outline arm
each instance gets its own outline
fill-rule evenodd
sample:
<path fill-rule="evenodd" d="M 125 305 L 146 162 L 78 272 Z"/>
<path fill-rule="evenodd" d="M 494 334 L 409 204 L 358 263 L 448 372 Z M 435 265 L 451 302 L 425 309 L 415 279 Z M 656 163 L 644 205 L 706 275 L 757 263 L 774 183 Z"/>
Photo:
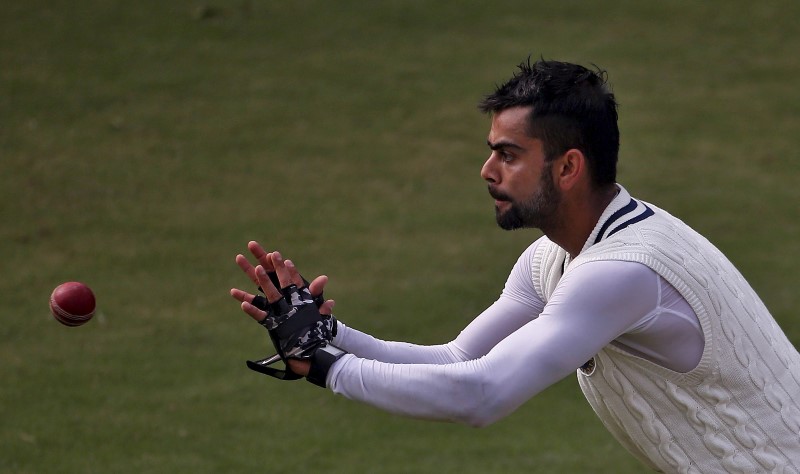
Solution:
<path fill-rule="evenodd" d="M 528 306 L 502 295 L 499 299 L 483 312 L 462 331 L 456 339 L 446 344 L 434 345 L 420 345 L 404 342 L 381 340 L 347 326 L 340 321 L 338 325 L 338 333 L 332 344 L 362 358 L 398 364 L 424 363 L 429 364 L 446 364 L 474 359 L 483 356 L 500 341 L 536 317 Z"/>
<path fill-rule="evenodd" d="M 444 365 L 422 364 L 391 364 L 347 355 L 334 364 L 328 376 L 328 384 L 334 392 L 397 414 L 418 418 L 454 421 L 476 426 L 487 425 L 509 414 L 530 398 L 575 370 L 653 309 L 658 296 L 654 278 L 641 278 L 650 271 L 644 266 L 622 262 L 595 262 L 580 266 L 563 277 L 540 317 L 526 324 L 494 346 L 486 355 L 477 359 Z"/>

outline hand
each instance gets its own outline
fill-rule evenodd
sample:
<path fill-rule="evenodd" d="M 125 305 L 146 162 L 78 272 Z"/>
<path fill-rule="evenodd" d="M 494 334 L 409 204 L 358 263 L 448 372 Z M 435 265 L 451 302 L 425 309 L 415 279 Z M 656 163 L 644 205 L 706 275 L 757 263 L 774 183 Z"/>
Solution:
<path fill-rule="evenodd" d="M 259 263 L 255 267 L 241 254 L 236 256 L 236 262 L 254 284 L 260 287 L 266 295 L 268 303 L 273 304 L 285 296 L 280 290 L 293 284 L 302 288 L 306 283 L 290 260 L 284 260 L 278 251 L 268 253 L 256 242 L 249 242 L 248 248 Z M 256 321 L 261 322 L 267 318 L 267 313 L 252 303 L 256 296 L 245 291 L 233 288 L 230 294 L 241 303 L 242 310 Z M 324 287 L 328 280 L 326 276 L 320 276 L 310 283 L 308 290 L 312 297 L 319 298 L 317 311 L 321 315 L 330 316 L 335 302 L 331 300 L 322 301 L 322 294 Z M 307 376 L 310 369 L 309 360 L 284 359 L 290 371 L 300 376 Z M 274 283 L 277 279 L 280 289 L 276 288 Z M 277 347 L 278 341 L 273 340 Z"/>
<path fill-rule="evenodd" d="M 242 270 L 255 285 L 261 287 L 269 303 L 273 303 L 279 300 L 282 296 L 281 292 L 274 285 L 267 274 L 275 272 L 282 289 L 293 283 L 301 288 L 304 284 L 303 280 L 293 263 L 289 260 L 284 260 L 278 251 L 266 252 L 261 245 L 252 240 L 247 247 L 259 263 L 255 268 L 242 254 L 236 255 L 236 262 Z M 266 318 L 266 312 L 252 305 L 254 294 L 235 288 L 230 291 L 232 297 L 240 302 L 243 311 L 259 322 Z M 324 275 L 316 278 L 309 285 L 309 290 L 312 296 L 317 297 L 321 295 L 329 279 Z M 335 302 L 327 299 L 319 308 L 320 314 L 330 315 Z"/>
<path fill-rule="evenodd" d="M 293 372 L 303 377 L 307 376 L 310 370 L 311 362 L 308 360 L 288 359 L 287 364 L 291 370 Z"/>

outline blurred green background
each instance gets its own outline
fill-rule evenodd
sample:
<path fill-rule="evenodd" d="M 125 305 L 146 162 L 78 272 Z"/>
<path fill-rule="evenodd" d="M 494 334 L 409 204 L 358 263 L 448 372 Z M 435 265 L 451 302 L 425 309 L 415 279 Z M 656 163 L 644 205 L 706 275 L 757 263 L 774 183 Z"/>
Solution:
<path fill-rule="evenodd" d="M 617 445 L 594 416 L 572 376 L 546 391 L 506 419 L 484 429 L 403 419 L 342 399 L 304 382 L 280 383 L 245 369 L 244 360 L 271 352 L 265 333 L 240 312 L 227 290 L 248 284 L 232 260 L 254 238 L 292 258 L 307 277 L 325 272 L 339 319 L 379 337 L 425 343 L 446 342 L 496 298 L 516 257 L 539 234 L 534 231 L 503 232 L 495 226 L 491 200 L 479 175 L 489 121 L 475 109 L 477 101 L 515 71 L 515 65 L 531 54 L 606 68 L 620 104 L 622 143 L 619 179 L 634 195 L 670 210 L 710 238 L 740 267 L 797 346 L 800 337 L 797 263 L 800 259 L 800 188 L 799 3 L 792 1 L 557 2 L 295 1 L 6 1 L 0 11 L 0 386 L 0 472 L 156 472 L 499 473 L 642 472 L 642 467 Z M 97 292 L 98 314 L 83 328 L 64 328 L 47 313 L 51 289 L 66 280 L 85 281 Z"/>

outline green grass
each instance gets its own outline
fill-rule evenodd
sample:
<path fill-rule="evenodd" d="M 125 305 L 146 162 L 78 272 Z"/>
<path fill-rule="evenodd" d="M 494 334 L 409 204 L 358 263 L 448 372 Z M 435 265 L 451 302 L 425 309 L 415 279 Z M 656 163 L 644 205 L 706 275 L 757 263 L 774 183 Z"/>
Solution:
<path fill-rule="evenodd" d="M 242 315 L 226 291 L 245 282 L 232 260 L 254 238 L 291 256 L 307 275 L 327 273 L 339 318 L 379 337 L 427 343 L 446 342 L 496 297 L 515 258 L 538 233 L 498 231 L 479 171 L 484 159 L 488 121 L 474 105 L 529 54 L 606 67 L 621 105 L 622 143 L 620 181 L 637 196 L 671 210 L 720 245 L 753 284 L 795 344 L 800 343 L 796 267 L 800 254 L 797 74 L 800 70 L 797 2 L 552 2 L 538 6 L 532 2 L 316 1 L 284 2 L 80 2 L 11 0 L 0 11 L 0 313 L 0 472 L 374 472 L 641 472 L 641 467 L 603 430 L 571 377 L 546 391 L 506 419 L 483 430 L 397 418 L 331 395 L 303 382 L 281 384 L 246 370 L 243 360 L 269 352 L 265 335 Z M 85 280 L 98 293 L 98 316 L 83 328 L 59 326 L 46 312 L 51 288 L 66 280 Z"/>

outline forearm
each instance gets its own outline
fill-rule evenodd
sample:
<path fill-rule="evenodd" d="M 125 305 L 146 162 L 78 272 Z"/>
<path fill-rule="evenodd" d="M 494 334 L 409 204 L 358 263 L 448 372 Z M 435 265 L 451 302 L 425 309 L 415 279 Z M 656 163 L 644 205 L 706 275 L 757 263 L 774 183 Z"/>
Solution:
<path fill-rule="evenodd" d="M 450 344 L 434 345 L 426 346 L 402 342 L 384 341 L 347 326 L 339 320 L 336 338 L 331 343 L 361 358 L 398 364 L 447 364 L 466 360 L 466 357 Z"/>
<path fill-rule="evenodd" d="M 393 364 L 358 358 L 349 354 L 337 362 L 329 374 L 328 385 L 336 393 L 350 399 L 368 404 L 391 413 L 421 419 L 461 422 L 467 424 L 480 424 L 475 420 L 470 420 L 469 416 L 476 413 L 470 408 L 479 405 L 483 393 L 478 382 L 467 385 L 465 378 L 454 383 L 451 378 L 455 376 L 452 365 Z M 472 360 L 462 364 L 475 364 Z"/>
<path fill-rule="evenodd" d="M 500 298 L 471 322 L 454 340 L 446 344 L 426 346 L 402 342 L 384 341 L 349 327 L 339 321 L 339 328 L 333 344 L 359 357 L 385 362 L 408 364 L 447 364 L 480 358 L 485 355 L 504 338 L 535 318 L 531 306 L 504 296 Z"/>
<path fill-rule="evenodd" d="M 516 347 L 525 343 L 523 335 L 519 334 L 502 344 L 488 355 L 479 359 L 444 365 L 416 364 L 392 364 L 358 358 L 352 355 L 345 356 L 336 363 L 329 374 L 328 385 L 336 393 L 395 414 L 423 419 L 455 422 L 475 426 L 484 426 L 499 420 L 512 412 L 528 399 L 575 370 L 575 362 L 547 356 L 532 358 L 516 354 Z M 538 361 L 534 367 L 530 360 Z"/>

